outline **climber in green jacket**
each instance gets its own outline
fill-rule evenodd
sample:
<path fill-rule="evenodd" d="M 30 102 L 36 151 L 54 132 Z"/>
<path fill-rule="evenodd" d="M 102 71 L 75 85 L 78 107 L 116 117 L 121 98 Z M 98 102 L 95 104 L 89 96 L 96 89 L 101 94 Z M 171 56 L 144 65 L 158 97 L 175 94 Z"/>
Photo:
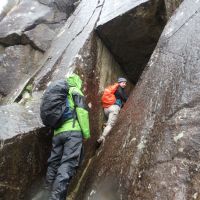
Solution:
<path fill-rule="evenodd" d="M 83 139 L 89 139 L 90 137 L 89 121 L 88 112 L 85 103 L 85 99 L 81 90 L 82 82 L 79 76 L 75 74 L 73 74 L 66 79 L 69 85 L 68 99 L 69 103 L 71 109 L 77 111 L 74 113 L 75 118 L 67 120 L 61 124 L 58 128 L 54 130 L 54 135 L 52 141 L 52 149 L 50 157 L 48 160 L 48 167 L 46 177 L 47 186 L 51 187 L 51 191 L 50 200 L 65 200 L 67 195 L 67 190 L 71 179 L 74 175 L 83 158 Z"/>

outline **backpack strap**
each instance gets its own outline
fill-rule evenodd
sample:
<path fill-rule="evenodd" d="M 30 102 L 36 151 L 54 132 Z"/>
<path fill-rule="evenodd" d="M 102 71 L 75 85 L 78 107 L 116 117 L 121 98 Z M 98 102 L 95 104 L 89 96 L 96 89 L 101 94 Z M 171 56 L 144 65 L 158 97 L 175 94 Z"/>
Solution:
<path fill-rule="evenodd" d="M 70 87 L 69 89 L 69 93 L 73 101 L 74 107 L 72 111 L 73 119 L 73 121 L 72 128 L 76 127 L 75 126 L 75 122 L 77 118 L 76 109 L 76 105 L 74 101 L 73 89 L 74 91 L 75 87 Z"/>

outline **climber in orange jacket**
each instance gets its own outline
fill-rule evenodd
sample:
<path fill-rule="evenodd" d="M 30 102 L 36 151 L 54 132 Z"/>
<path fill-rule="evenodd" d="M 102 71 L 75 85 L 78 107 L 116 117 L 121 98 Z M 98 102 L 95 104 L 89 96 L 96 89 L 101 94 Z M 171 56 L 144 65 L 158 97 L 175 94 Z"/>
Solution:
<path fill-rule="evenodd" d="M 116 83 L 113 85 L 109 86 L 106 88 L 105 89 L 101 101 L 102 99 L 102 105 L 104 109 L 104 113 L 108 120 L 102 134 L 97 141 L 99 144 L 105 141 L 105 137 L 107 136 L 114 125 L 116 121 L 120 110 L 127 99 L 127 95 L 125 93 L 124 88 L 126 87 L 127 81 L 125 78 L 120 77 L 119 79 L 118 77 L 118 83 Z"/>

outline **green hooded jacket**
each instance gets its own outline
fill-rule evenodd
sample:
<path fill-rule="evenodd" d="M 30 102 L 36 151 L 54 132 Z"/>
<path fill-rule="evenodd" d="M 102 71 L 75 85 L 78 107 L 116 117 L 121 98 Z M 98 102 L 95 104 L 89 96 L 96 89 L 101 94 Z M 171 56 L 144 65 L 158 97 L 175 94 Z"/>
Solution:
<path fill-rule="evenodd" d="M 81 131 L 83 135 L 84 138 L 86 139 L 90 138 L 89 119 L 88 111 L 87 111 L 85 107 L 84 96 L 81 90 L 82 84 L 82 82 L 79 76 L 75 74 L 72 74 L 71 76 L 67 78 L 67 82 L 68 82 L 70 89 L 69 87 L 68 99 L 70 108 L 73 110 L 75 106 L 77 118 L 74 123 L 74 119 L 71 119 L 64 122 L 63 123 L 60 127 L 54 130 L 54 135 L 60 134 L 60 133 L 68 131 Z"/>

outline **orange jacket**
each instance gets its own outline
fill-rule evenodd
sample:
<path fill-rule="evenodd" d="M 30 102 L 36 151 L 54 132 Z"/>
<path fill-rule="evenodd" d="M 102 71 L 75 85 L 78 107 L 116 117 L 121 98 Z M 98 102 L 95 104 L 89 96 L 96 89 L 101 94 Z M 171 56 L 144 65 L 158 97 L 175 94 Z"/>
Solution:
<path fill-rule="evenodd" d="M 119 85 L 120 84 L 116 83 L 113 85 L 109 86 L 105 88 L 103 95 L 101 99 L 103 108 L 107 108 L 114 104 L 116 102 L 116 98 L 114 94 L 116 91 Z"/>

